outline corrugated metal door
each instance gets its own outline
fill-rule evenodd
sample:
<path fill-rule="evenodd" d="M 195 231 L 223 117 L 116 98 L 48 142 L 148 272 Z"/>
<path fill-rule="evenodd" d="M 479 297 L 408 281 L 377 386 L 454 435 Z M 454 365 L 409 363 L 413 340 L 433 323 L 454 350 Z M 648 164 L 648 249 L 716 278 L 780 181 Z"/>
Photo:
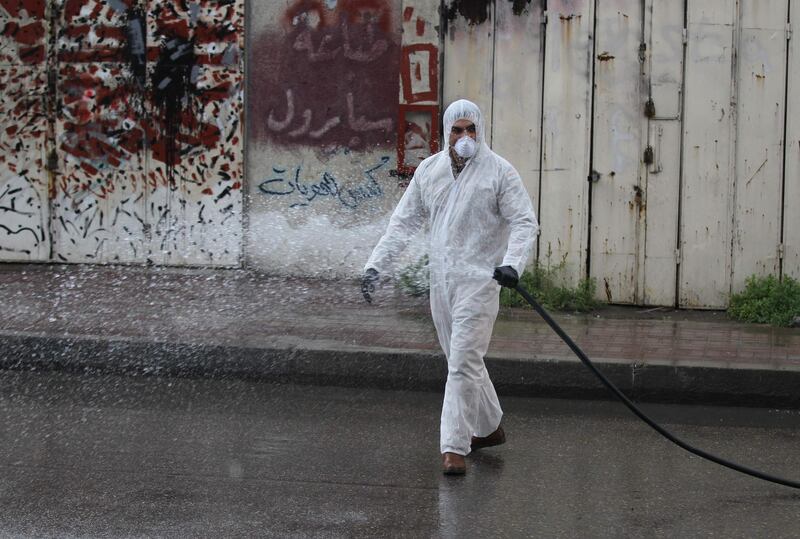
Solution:
<path fill-rule="evenodd" d="M 734 180 L 734 129 L 732 108 L 734 80 L 732 76 L 736 0 L 721 0 L 713 2 L 689 2 L 687 17 L 688 42 L 686 59 L 685 108 L 683 127 L 683 149 L 684 153 L 682 177 L 680 240 L 681 260 L 679 277 L 680 305 L 691 307 L 723 307 L 727 302 L 730 287 L 731 265 L 731 233 Z"/>
<path fill-rule="evenodd" d="M 47 16 L 44 2 L 30 1 L 0 2 L 0 120 L 0 260 L 15 261 L 41 261 L 49 259 L 50 247 L 46 145 L 48 129 L 47 118 L 47 75 L 45 55 L 48 31 Z"/>
<path fill-rule="evenodd" d="M 681 180 L 681 124 L 683 96 L 684 35 L 684 0 L 648 0 L 645 12 L 645 28 L 647 51 L 646 79 L 649 87 L 648 100 L 643 104 L 647 125 L 647 144 L 652 150 L 652 162 L 644 167 L 644 185 L 646 211 L 644 257 L 640 271 L 642 282 L 637 301 L 647 305 L 675 305 L 676 294 L 679 203 Z"/>
<path fill-rule="evenodd" d="M 783 209 L 784 213 L 783 232 L 783 274 L 800 280 L 800 100 L 796 96 L 800 95 L 800 0 L 791 0 L 790 5 L 791 24 L 789 28 L 790 34 L 788 60 L 787 110 Z"/>
<path fill-rule="evenodd" d="M 594 2 L 589 0 L 560 0 L 547 2 L 547 21 L 545 45 L 544 70 L 541 185 L 539 211 L 542 228 L 539 240 L 539 262 L 547 267 L 562 266 L 566 284 L 576 284 L 585 274 L 588 239 L 588 173 L 590 152 L 592 62 L 592 31 L 594 15 Z"/>
<path fill-rule="evenodd" d="M 665 305 L 675 302 L 677 266 L 678 199 L 680 188 L 680 115 L 682 91 L 684 1 L 680 0 L 662 1 L 618 0 L 597 3 L 594 64 L 594 102 L 591 186 L 592 211 L 589 274 L 598 284 L 598 297 L 613 303 Z"/>
<path fill-rule="evenodd" d="M 640 244 L 646 212 L 644 185 L 641 166 L 643 142 L 643 105 L 646 95 L 646 87 L 643 75 L 644 61 L 644 17 L 641 0 L 623 0 L 597 3 L 595 30 L 596 39 L 594 65 L 593 169 L 590 259 L 590 275 L 598 282 L 601 296 L 613 303 L 633 303 L 638 301 L 638 275 L 641 255 Z"/>
<path fill-rule="evenodd" d="M 735 291 L 743 288 L 749 275 L 778 275 L 780 268 L 780 253 L 783 156 L 785 106 L 787 41 L 785 32 L 788 15 L 788 2 L 784 0 L 739 0 L 739 11 L 737 63 L 736 136 L 736 179 L 732 265 L 732 286 Z"/>
<path fill-rule="evenodd" d="M 495 44 L 494 39 L 495 3 L 484 2 L 485 5 L 470 18 L 459 13 L 455 4 L 444 13 L 448 20 L 447 32 L 444 37 L 443 94 L 445 106 L 458 99 L 465 98 L 474 102 L 480 107 L 485 119 L 487 144 L 492 144 L 492 100 L 494 77 L 493 61 Z M 448 134 L 444 133 L 444 139 L 446 143 Z"/>
<path fill-rule="evenodd" d="M 543 53 L 544 39 L 543 0 L 533 0 L 525 15 L 514 14 L 512 2 L 503 2 L 496 4 L 496 13 L 494 63 L 494 79 L 503 83 L 494 87 L 492 106 L 493 113 L 492 138 L 492 148 L 516 166 L 531 197 L 536 205 L 539 200 L 539 166 L 542 110 Z M 535 260 L 537 253 L 532 253 L 531 260 Z"/>
<path fill-rule="evenodd" d="M 2 169 L 0 195 L 9 203 L 0 230 L 0 260 L 48 260 L 69 262 L 186 264 L 231 266 L 240 264 L 242 236 L 243 130 L 243 91 L 244 1 L 174 3 L 155 0 L 11 0 L 0 3 L 2 101 L 0 115 L 10 141 L 0 146 Z"/>
<path fill-rule="evenodd" d="M 143 14 L 144 6 L 140 1 L 128 6 L 118 3 L 68 1 L 51 5 L 55 33 L 55 49 L 51 51 L 50 64 L 56 75 L 55 151 L 58 158 L 56 182 L 52 200 L 54 259 L 67 262 L 134 262 L 145 258 L 146 159 L 145 128 L 145 60 L 143 56 L 145 43 L 144 17 L 134 18 L 133 12 Z M 140 43 L 142 56 L 138 66 L 128 58 L 137 58 L 138 50 L 126 51 L 125 43 Z"/>

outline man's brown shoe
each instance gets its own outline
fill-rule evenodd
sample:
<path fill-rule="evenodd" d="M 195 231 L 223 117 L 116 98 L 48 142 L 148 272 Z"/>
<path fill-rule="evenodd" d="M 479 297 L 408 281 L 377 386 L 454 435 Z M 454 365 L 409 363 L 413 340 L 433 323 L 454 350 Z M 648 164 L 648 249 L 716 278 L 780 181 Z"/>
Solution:
<path fill-rule="evenodd" d="M 463 475 L 466 471 L 466 464 L 464 456 L 455 453 L 447 452 L 443 454 L 443 473 L 446 475 Z"/>
<path fill-rule="evenodd" d="M 494 446 L 503 444 L 506 440 L 506 436 L 502 427 L 498 427 L 493 433 L 485 437 L 472 437 L 471 442 L 471 450 Z"/>

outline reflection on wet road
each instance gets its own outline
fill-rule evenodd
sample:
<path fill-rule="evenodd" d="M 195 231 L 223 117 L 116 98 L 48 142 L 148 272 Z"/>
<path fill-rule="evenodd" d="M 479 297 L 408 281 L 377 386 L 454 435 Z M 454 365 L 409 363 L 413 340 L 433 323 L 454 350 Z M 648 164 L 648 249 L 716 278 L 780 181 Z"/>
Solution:
<path fill-rule="evenodd" d="M 438 445 L 439 394 L 261 384 L 247 382 L 0 372 L 0 536 L 71 537 L 354 537 L 526 537 L 650 536 L 797 537 L 800 533 L 800 493 L 743 476 L 697 459 L 664 441 L 615 403 L 504 398 L 507 445 L 474 453 L 468 459 L 469 473 L 463 478 L 441 477 Z M 646 409 L 688 441 L 732 459 L 780 475 L 800 477 L 800 416 L 797 412 L 650 405 Z"/>

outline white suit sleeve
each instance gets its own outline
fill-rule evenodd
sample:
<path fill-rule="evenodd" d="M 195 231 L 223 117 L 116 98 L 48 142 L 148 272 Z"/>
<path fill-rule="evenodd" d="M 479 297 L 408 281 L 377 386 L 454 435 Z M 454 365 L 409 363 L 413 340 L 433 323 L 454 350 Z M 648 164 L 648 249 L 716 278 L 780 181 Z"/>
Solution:
<path fill-rule="evenodd" d="M 364 269 L 373 268 L 380 272 L 384 272 L 391 263 L 393 259 L 403 251 L 409 242 L 425 223 L 427 212 L 424 206 L 419 186 L 415 176 L 410 183 L 392 215 L 386 231 L 374 249 Z"/>
<path fill-rule="evenodd" d="M 509 223 L 510 233 L 507 250 L 501 265 L 513 267 L 519 275 L 523 273 L 527 259 L 533 247 L 539 227 L 529 196 L 518 173 L 513 168 L 505 173 L 502 177 L 498 196 L 498 204 L 501 215 Z"/>

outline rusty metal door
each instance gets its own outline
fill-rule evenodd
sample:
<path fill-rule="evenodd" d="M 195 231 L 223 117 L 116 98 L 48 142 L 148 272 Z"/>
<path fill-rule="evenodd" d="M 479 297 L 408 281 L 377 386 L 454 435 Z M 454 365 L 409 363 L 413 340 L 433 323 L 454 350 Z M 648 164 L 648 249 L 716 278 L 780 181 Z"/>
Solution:
<path fill-rule="evenodd" d="M 566 283 L 574 285 L 585 275 L 588 234 L 588 200 L 589 186 L 586 180 L 589 164 L 591 142 L 592 32 L 595 4 L 592 0 L 560 0 L 547 2 L 545 39 L 541 152 L 541 184 L 539 206 L 539 217 L 542 227 L 539 239 L 539 262 L 546 267 L 560 267 Z"/>
<path fill-rule="evenodd" d="M 800 99 L 790 97 L 786 102 L 787 112 L 785 149 L 783 241 L 781 246 L 783 259 L 782 270 L 783 274 L 800 280 L 800 203 L 800 132 Z M 787 68 L 787 96 L 797 96 L 800 92 L 800 0 L 790 0 L 790 14 L 791 18 L 787 36 L 789 45 Z"/>
<path fill-rule="evenodd" d="M 648 92 L 642 109 L 647 120 L 647 139 L 642 152 L 647 152 L 648 161 L 643 166 L 645 227 L 643 251 L 639 273 L 638 302 L 647 305 L 672 305 L 676 303 L 678 253 L 678 230 L 681 177 L 681 128 L 683 101 L 684 41 L 685 0 L 661 0 L 648 3 L 644 14 L 646 53 L 645 75 Z"/>
<path fill-rule="evenodd" d="M 736 72 L 736 187 L 734 194 L 733 218 L 732 289 L 741 291 L 750 275 L 778 275 L 780 270 L 781 240 L 782 189 L 784 158 L 784 132 L 786 79 L 788 0 L 739 0 Z"/>
<path fill-rule="evenodd" d="M 641 0 L 618 0 L 611 2 L 597 2 L 595 30 L 593 139 L 591 211 L 590 276 L 596 279 L 602 296 L 613 303 L 637 303 L 646 207 L 645 182 L 643 176 L 642 150 L 646 127 L 643 121 L 643 106 L 647 93 L 644 66 L 646 47 L 644 39 L 644 14 Z"/>
<path fill-rule="evenodd" d="M 594 73 L 594 103 L 591 183 L 591 234 L 589 275 L 598 282 L 598 296 L 612 303 L 666 305 L 675 303 L 677 267 L 677 242 L 680 182 L 680 167 L 684 0 L 651 1 L 617 0 L 597 3 Z"/>

